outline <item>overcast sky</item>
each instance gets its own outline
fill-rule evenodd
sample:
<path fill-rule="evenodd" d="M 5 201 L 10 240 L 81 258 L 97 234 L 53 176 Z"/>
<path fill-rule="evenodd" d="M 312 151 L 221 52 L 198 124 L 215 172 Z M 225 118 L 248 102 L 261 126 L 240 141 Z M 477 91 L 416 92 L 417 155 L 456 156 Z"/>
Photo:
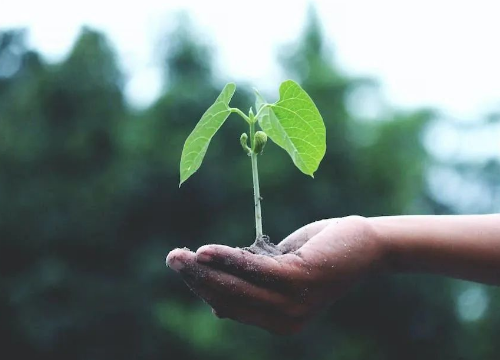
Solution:
<path fill-rule="evenodd" d="M 353 75 L 372 76 L 380 82 L 383 96 L 389 103 L 404 108 L 423 106 L 438 107 L 454 118 L 468 120 L 476 118 L 500 108 L 500 48 L 499 44 L 500 24 L 500 2 L 493 0 L 456 1 L 438 0 L 399 1 L 395 0 L 315 0 L 329 42 L 334 45 L 336 60 L 345 71 Z M 266 89 L 275 88 L 283 76 L 275 62 L 277 47 L 295 40 L 303 27 L 309 1 L 303 0 L 284 1 L 258 0 L 247 1 L 165 0 L 117 1 L 89 0 L 82 2 L 47 0 L 41 1 L 3 0 L 0 12 L 0 28 L 28 27 L 30 45 L 39 50 L 48 60 L 59 60 L 66 54 L 83 24 L 88 24 L 107 33 L 121 56 L 122 65 L 129 78 L 126 88 L 127 97 L 135 105 L 148 105 L 158 93 L 161 85 L 157 62 L 153 55 L 161 35 L 171 28 L 174 12 L 185 8 L 207 41 L 217 46 L 217 66 L 232 80 L 246 79 L 256 87 Z M 252 50 L 258 56 L 250 56 Z"/>

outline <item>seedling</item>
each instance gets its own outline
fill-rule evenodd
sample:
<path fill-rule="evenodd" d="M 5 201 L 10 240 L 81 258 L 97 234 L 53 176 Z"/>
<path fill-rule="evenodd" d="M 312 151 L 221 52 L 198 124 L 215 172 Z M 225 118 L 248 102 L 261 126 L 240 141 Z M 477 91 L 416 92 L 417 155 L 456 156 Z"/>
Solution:
<path fill-rule="evenodd" d="M 226 85 L 214 103 L 210 106 L 186 140 L 182 153 L 180 165 L 180 186 L 199 169 L 211 140 L 230 114 L 235 113 L 245 120 L 249 128 L 249 134 L 243 133 L 239 140 L 244 151 L 250 158 L 251 162 L 254 193 L 256 240 L 254 247 L 259 247 L 269 253 L 274 248 L 267 238 L 263 233 L 262 222 L 261 197 L 260 193 L 257 158 L 262 153 L 268 137 L 289 154 L 296 167 L 305 174 L 313 176 L 325 154 L 326 148 L 326 131 L 322 117 L 314 103 L 307 93 L 295 82 L 291 80 L 286 80 L 280 86 L 279 92 L 280 98 L 276 103 L 267 103 L 256 89 L 255 115 L 251 106 L 248 115 L 239 109 L 230 107 L 229 103 L 236 89 L 235 84 L 230 83 Z M 258 124 L 261 130 L 256 130 Z"/>

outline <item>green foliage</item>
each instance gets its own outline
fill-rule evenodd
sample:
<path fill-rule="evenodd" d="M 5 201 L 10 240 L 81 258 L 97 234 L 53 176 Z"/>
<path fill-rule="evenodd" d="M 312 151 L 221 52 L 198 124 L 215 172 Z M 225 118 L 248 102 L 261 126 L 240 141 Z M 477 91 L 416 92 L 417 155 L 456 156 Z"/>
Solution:
<path fill-rule="evenodd" d="M 257 100 L 256 107 L 258 112 L 257 120 L 264 131 L 257 136 L 259 143 L 252 144 L 255 153 L 261 154 L 268 136 L 277 144 L 288 152 L 296 166 L 304 173 L 312 176 L 317 169 L 326 151 L 326 130 L 321 115 L 312 100 L 300 86 L 291 79 L 282 83 L 280 87 L 280 98 L 275 104 L 269 104 L 265 102 L 260 94 L 256 91 Z M 185 142 L 181 157 L 180 168 L 180 185 L 190 177 L 201 165 L 211 139 L 223 124 L 232 111 L 229 104 L 235 90 L 235 84 L 227 84 L 215 102 L 204 114 Z M 244 115 L 240 110 L 232 109 L 238 113 L 248 122 L 255 122 L 253 113 L 250 107 L 249 116 Z M 245 151 L 246 140 L 242 136 L 240 140 Z"/>
<path fill-rule="evenodd" d="M 282 83 L 280 87 L 280 99 L 262 112 L 258 119 L 262 128 L 275 143 L 287 151 L 296 166 L 305 174 L 313 176 L 325 154 L 326 148 L 326 130 L 320 113 L 312 100 L 306 92 L 295 82 L 289 80 Z M 256 106 L 259 111 L 266 106 L 262 103 L 263 99 L 257 91 L 257 97 Z"/>
<path fill-rule="evenodd" d="M 186 141 L 182 152 L 180 166 L 180 182 L 179 186 L 198 170 L 202 162 L 212 138 L 231 113 L 231 109 L 229 107 L 229 103 L 237 87 L 233 84 L 227 84 L 212 106 L 204 113 L 201 119 L 189 136 Z"/>

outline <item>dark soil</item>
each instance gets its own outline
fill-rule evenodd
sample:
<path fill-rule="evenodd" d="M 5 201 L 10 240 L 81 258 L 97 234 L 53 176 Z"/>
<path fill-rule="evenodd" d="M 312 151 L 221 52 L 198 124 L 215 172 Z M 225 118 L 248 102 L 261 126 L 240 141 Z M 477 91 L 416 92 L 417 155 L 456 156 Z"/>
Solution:
<path fill-rule="evenodd" d="M 285 253 L 272 243 L 267 235 L 263 235 L 262 237 L 256 239 L 254 243 L 250 246 L 242 249 L 250 252 L 254 254 L 270 256 L 271 257 L 282 255 Z"/>

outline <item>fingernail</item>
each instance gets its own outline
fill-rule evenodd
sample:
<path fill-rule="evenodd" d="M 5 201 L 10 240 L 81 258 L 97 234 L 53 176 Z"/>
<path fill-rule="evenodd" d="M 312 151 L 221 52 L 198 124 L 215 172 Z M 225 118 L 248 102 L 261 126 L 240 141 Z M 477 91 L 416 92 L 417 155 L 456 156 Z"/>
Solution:
<path fill-rule="evenodd" d="M 208 263 L 212 261 L 212 257 L 209 255 L 205 253 L 199 253 L 201 254 L 197 254 L 196 258 L 197 262 L 204 263 Z"/>
<path fill-rule="evenodd" d="M 178 272 L 184 268 L 184 264 L 176 258 L 173 256 L 169 256 L 171 255 L 167 256 L 166 261 L 167 266 L 168 266 L 175 271 Z"/>

